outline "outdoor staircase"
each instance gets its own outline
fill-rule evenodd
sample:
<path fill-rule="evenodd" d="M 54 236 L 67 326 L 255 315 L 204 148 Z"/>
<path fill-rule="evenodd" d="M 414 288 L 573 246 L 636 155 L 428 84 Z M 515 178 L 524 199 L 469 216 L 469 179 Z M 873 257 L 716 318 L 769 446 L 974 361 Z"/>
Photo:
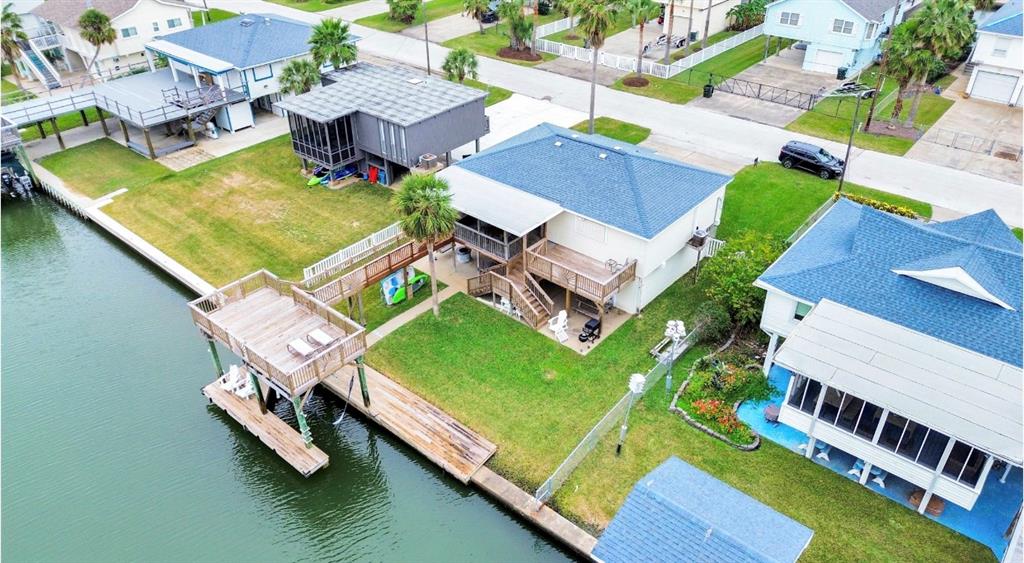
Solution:
<path fill-rule="evenodd" d="M 22 40 L 17 42 L 21 54 L 21 58 L 30 69 L 37 79 L 49 89 L 60 88 L 62 85 L 57 72 L 37 49 L 34 44 L 26 40 Z"/>
<path fill-rule="evenodd" d="M 195 133 L 204 131 L 206 124 L 211 121 L 219 111 L 223 104 L 219 103 L 224 99 L 224 92 L 217 86 L 207 86 L 200 88 L 186 90 L 183 94 L 177 87 L 168 89 L 162 91 L 166 104 L 179 106 L 190 114 L 191 119 L 182 119 L 175 133 L 176 135 L 189 134 L 190 138 L 194 138 Z M 192 109 L 199 109 L 198 113 L 192 114 Z M 189 123 L 191 123 L 191 133 L 189 129 Z"/>
<path fill-rule="evenodd" d="M 553 305 L 534 278 L 523 270 L 521 260 L 510 266 L 504 264 L 487 271 L 476 277 L 468 280 L 467 293 L 476 297 L 492 294 L 509 299 L 519 314 L 515 316 L 532 328 L 539 328 L 550 318 Z"/>

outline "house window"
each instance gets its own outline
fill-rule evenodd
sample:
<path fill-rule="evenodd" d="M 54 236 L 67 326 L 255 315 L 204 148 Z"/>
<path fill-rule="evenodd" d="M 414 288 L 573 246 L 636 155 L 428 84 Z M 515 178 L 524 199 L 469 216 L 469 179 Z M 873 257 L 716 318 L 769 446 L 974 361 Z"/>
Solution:
<path fill-rule="evenodd" d="M 780 24 L 784 25 L 797 26 L 799 25 L 800 15 L 799 13 L 786 12 L 782 12 L 780 18 Z"/>
<path fill-rule="evenodd" d="M 121 28 L 121 34 L 123 38 L 128 38 L 139 35 L 138 34 L 136 27 Z"/>
<path fill-rule="evenodd" d="M 870 39 L 874 37 L 878 27 L 878 23 L 872 22 L 868 24 L 865 36 L 866 39 Z"/>
<path fill-rule="evenodd" d="M 816 408 L 822 385 L 817 381 L 800 375 L 794 382 L 790 398 L 789 399 L 789 405 L 799 409 L 804 412 L 809 414 L 813 414 Z"/>
<path fill-rule="evenodd" d="M 854 22 L 846 20 L 838 19 L 834 19 L 832 31 L 836 33 L 840 33 L 848 35 L 852 35 L 854 24 Z"/>
<path fill-rule="evenodd" d="M 974 487 L 977 483 L 984 466 L 987 455 L 973 447 L 958 440 L 954 445 L 942 472 L 946 476 L 968 486 Z"/>
<path fill-rule="evenodd" d="M 1008 51 L 1010 44 L 1010 40 L 1003 38 L 997 38 L 994 46 L 992 52 L 992 56 L 999 58 L 1004 58 L 1008 55 Z"/>
<path fill-rule="evenodd" d="M 152 22 L 152 29 L 154 32 L 158 32 L 160 31 L 160 27 L 158 22 Z"/>
<path fill-rule="evenodd" d="M 167 20 L 167 26 L 169 29 L 173 29 L 182 26 L 182 20 L 179 18 L 175 18 Z"/>
<path fill-rule="evenodd" d="M 799 302 L 796 305 L 794 315 L 794 319 L 799 321 L 805 318 L 812 308 L 810 304 Z"/>
<path fill-rule="evenodd" d="M 253 76 L 255 81 L 260 81 L 268 79 L 273 77 L 273 73 L 272 66 L 268 64 L 269 65 L 263 65 L 252 69 Z"/>

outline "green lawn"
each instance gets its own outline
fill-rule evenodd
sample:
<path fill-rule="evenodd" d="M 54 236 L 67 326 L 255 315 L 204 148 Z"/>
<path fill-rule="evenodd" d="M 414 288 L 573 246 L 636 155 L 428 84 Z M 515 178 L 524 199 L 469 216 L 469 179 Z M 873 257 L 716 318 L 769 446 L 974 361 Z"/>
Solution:
<path fill-rule="evenodd" d="M 488 95 L 485 101 L 485 106 L 491 106 L 507 99 L 512 96 L 513 92 L 509 90 L 495 86 L 490 85 L 479 81 L 467 78 L 464 83 L 465 85 L 487 91 Z"/>
<path fill-rule="evenodd" d="M 633 317 L 584 357 L 465 295 L 460 294 L 442 304 L 442 316 L 422 315 L 378 343 L 369 353 L 369 362 L 494 441 L 499 449 L 489 466 L 531 492 L 545 479 L 584 434 L 624 392 L 627 373 L 644 372 L 653 365 L 647 350 L 661 339 L 666 319 L 677 318 L 692 322 L 693 311 L 704 298 L 704 286 L 688 276 L 674 284 L 646 308 L 642 317 Z M 631 414 L 630 430 L 623 456 L 613 456 L 617 433 L 611 431 L 552 500 L 563 514 L 593 529 L 604 528 L 636 481 L 670 455 L 677 455 L 813 528 L 817 532 L 804 560 L 833 560 L 836 552 L 857 553 L 857 560 L 991 560 L 988 549 L 769 442 L 755 453 L 741 453 L 690 428 L 666 411 L 669 397 L 657 385 Z M 786 237 L 832 194 L 836 184 L 771 164 L 745 168 L 727 188 L 720 236 L 726 239 L 747 228 Z M 687 354 L 684 365 L 705 352 L 699 349 Z"/>
<path fill-rule="evenodd" d="M 1024 240 L 1024 231 L 1021 227 L 1017 227 L 1012 229 L 1013 232 L 1016 237 L 1020 240 Z"/>
<path fill-rule="evenodd" d="M 217 8 L 210 8 L 206 16 L 209 23 L 217 22 L 222 20 L 229 19 L 238 15 L 237 13 Z M 203 25 L 203 16 L 202 12 L 197 10 L 192 12 L 193 24 L 196 27 Z"/>
<path fill-rule="evenodd" d="M 670 58 L 674 61 L 684 58 L 703 49 L 699 41 L 693 44 L 689 50 L 679 49 L 675 52 L 671 54 Z M 709 46 L 738 34 L 741 32 L 726 30 L 712 35 L 708 37 L 707 46 Z"/>
<path fill-rule="evenodd" d="M 422 8 L 418 11 L 413 22 L 407 23 L 391 19 L 387 12 L 358 19 L 354 23 L 388 32 L 398 32 L 408 27 L 423 24 L 425 11 L 427 21 L 431 21 L 448 16 L 460 13 L 463 9 L 463 0 L 431 0 L 424 3 Z"/>
<path fill-rule="evenodd" d="M 143 162 L 157 166 L 107 139 L 103 159 L 88 144 L 56 155 L 63 158 L 53 171 L 82 190 L 95 193 L 125 185 L 130 189 L 104 208 L 108 214 L 214 285 L 221 285 L 263 267 L 286 279 L 300 279 L 302 268 L 396 221 L 390 204 L 390 189 L 360 182 L 336 191 L 321 187 L 307 188 L 305 179 L 299 175 L 299 163 L 291 148 L 288 134 L 240 151 L 184 170 L 154 178 L 156 172 L 134 176 L 117 184 L 104 179 L 125 162 Z"/>
<path fill-rule="evenodd" d="M 18 88 L 16 84 L 5 78 L 0 81 L 0 96 L 3 104 L 13 103 L 34 97 Z"/>
<path fill-rule="evenodd" d="M 554 60 L 558 56 L 547 53 L 538 53 L 543 59 L 539 61 L 525 61 L 500 57 L 497 53 L 501 49 L 509 46 L 509 39 L 506 33 L 507 28 L 503 23 L 499 23 L 494 26 L 486 29 L 484 34 L 475 32 L 445 41 L 442 45 L 452 49 L 461 47 L 469 49 L 478 55 L 524 66 L 534 66 L 542 62 Z"/>
<path fill-rule="evenodd" d="M 317 12 L 327 10 L 354 3 L 363 0 L 268 0 L 271 2 L 285 6 L 309 12 Z"/>
<path fill-rule="evenodd" d="M 412 301 L 407 301 L 391 306 L 385 305 L 379 283 L 374 284 L 364 289 L 362 297 L 367 331 L 374 330 L 400 314 L 420 303 L 430 299 L 431 294 L 428 275 L 428 281 L 423 287 L 414 292 Z M 343 301 L 335 305 L 334 308 L 345 315 L 349 314 L 347 304 Z M 359 320 L 358 308 L 354 305 L 351 318 Z M 448 286 L 438 279 L 438 289 L 439 293 Z M 424 274 L 417 269 L 417 274 Z"/>
<path fill-rule="evenodd" d="M 0 83 L 0 98 L 3 104 L 16 103 L 36 97 L 29 92 L 21 90 L 13 83 L 4 78 Z M 77 112 L 60 115 L 56 121 L 60 131 L 65 131 L 79 127 L 83 125 L 82 116 Z M 23 128 L 21 135 L 22 141 L 29 141 L 41 138 L 38 127 L 34 125 Z M 96 108 L 85 109 L 86 116 L 91 124 L 99 119 Z M 48 136 L 53 134 L 53 128 L 49 122 L 43 122 L 43 128 Z"/>
<path fill-rule="evenodd" d="M 647 139 L 651 132 L 649 128 L 607 117 L 597 117 L 595 120 L 595 133 L 631 144 L 637 144 Z M 585 120 L 571 127 L 574 130 L 586 133 L 589 131 L 589 120 Z"/>
<path fill-rule="evenodd" d="M 619 90 L 660 99 L 671 103 L 684 104 L 701 95 L 703 85 L 707 83 L 711 73 L 721 77 L 732 77 L 764 59 L 764 38 L 755 38 L 718 55 L 668 79 L 663 79 L 651 76 L 645 76 L 651 83 L 645 87 L 631 87 L 624 85 L 622 79 L 615 82 L 611 87 Z M 716 42 L 728 37 L 717 34 L 708 40 Z M 787 40 L 783 45 L 784 48 L 791 41 Z"/>
<path fill-rule="evenodd" d="M 76 191 L 94 199 L 121 188 L 135 189 L 144 187 L 162 178 L 174 174 L 171 170 L 120 145 L 108 138 L 104 138 L 44 157 L 40 162 L 44 167 L 63 179 L 68 186 Z"/>
<path fill-rule="evenodd" d="M 815 107 L 787 126 L 789 130 L 844 143 L 848 141 L 855 105 L 853 98 L 827 98 L 820 101 Z M 854 145 L 862 148 L 900 155 L 905 154 L 916 141 L 892 136 L 871 134 L 860 131 L 855 134 Z M 935 123 L 952 105 L 954 101 L 932 93 L 927 93 L 923 97 L 915 124 L 926 129 Z M 875 121 L 888 121 L 895 103 L 895 91 L 897 86 L 894 80 L 887 80 L 883 83 L 875 113 Z M 877 66 L 862 74 L 861 82 L 874 86 L 877 82 Z M 862 102 L 859 122 L 864 122 L 868 108 L 868 102 Z M 907 98 L 904 103 L 901 119 L 905 117 L 909 111 L 912 100 Z"/>
<path fill-rule="evenodd" d="M 583 36 L 579 36 L 574 39 L 567 39 L 567 35 L 578 35 L 577 29 L 573 28 L 552 34 L 543 38 L 552 41 L 582 47 L 584 44 Z M 624 11 L 620 11 L 616 16 L 613 26 L 607 32 L 606 37 L 610 37 L 621 32 L 633 27 L 631 16 Z M 648 36 L 653 40 L 657 38 L 658 32 L 654 31 L 655 25 L 649 25 L 645 27 L 645 38 Z"/>

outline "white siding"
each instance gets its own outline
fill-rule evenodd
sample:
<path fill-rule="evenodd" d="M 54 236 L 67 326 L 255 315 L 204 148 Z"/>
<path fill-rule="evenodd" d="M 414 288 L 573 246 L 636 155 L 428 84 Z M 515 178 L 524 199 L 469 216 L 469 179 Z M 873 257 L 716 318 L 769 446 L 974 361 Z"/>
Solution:
<path fill-rule="evenodd" d="M 766 296 L 764 308 L 760 325 L 764 331 L 777 334 L 786 338 L 799 323 L 795 316 L 798 300 L 778 292 L 769 290 Z"/>
<path fill-rule="evenodd" d="M 144 45 L 156 36 L 189 29 L 193 26 L 190 11 L 186 8 L 159 3 L 154 0 L 142 0 L 130 10 L 111 20 L 111 25 L 118 36 L 113 45 L 102 45 L 97 63 L 103 70 L 114 70 L 127 68 L 129 64 L 145 63 Z M 87 63 L 92 57 L 96 48 L 82 39 L 78 31 L 64 28 L 64 43 L 66 48 L 77 52 Z M 123 38 L 121 29 L 135 27 L 138 34 L 129 38 Z M 181 19 L 182 25 L 172 30 L 167 27 L 167 20 L 176 18 Z M 160 31 L 153 31 L 153 22 L 159 23 Z"/>

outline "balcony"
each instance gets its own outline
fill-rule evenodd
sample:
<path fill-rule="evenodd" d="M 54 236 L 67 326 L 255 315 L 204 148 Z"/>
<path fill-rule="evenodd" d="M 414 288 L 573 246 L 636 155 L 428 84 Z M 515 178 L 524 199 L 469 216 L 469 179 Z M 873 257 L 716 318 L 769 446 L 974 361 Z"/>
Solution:
<path fill-rule="evenodd" d="M 520 237 L 512 237 L 507 233 L 474 218 L 466 216 L 456 223 L 454 237 L 456 241 L 502 262 L 507 262 L 522 253 L 522 243 Z"/>
<path fill-rule="evenodd" d="M 527 271 L 531 274 L 556 284 L 597 303 L 605 303 L 619 288 L 636 278 L 636 260 L 629 260 L 624 265 L 611 262 L 604 263 L 546 239 L 543 239 L 527 249 Z"/>

